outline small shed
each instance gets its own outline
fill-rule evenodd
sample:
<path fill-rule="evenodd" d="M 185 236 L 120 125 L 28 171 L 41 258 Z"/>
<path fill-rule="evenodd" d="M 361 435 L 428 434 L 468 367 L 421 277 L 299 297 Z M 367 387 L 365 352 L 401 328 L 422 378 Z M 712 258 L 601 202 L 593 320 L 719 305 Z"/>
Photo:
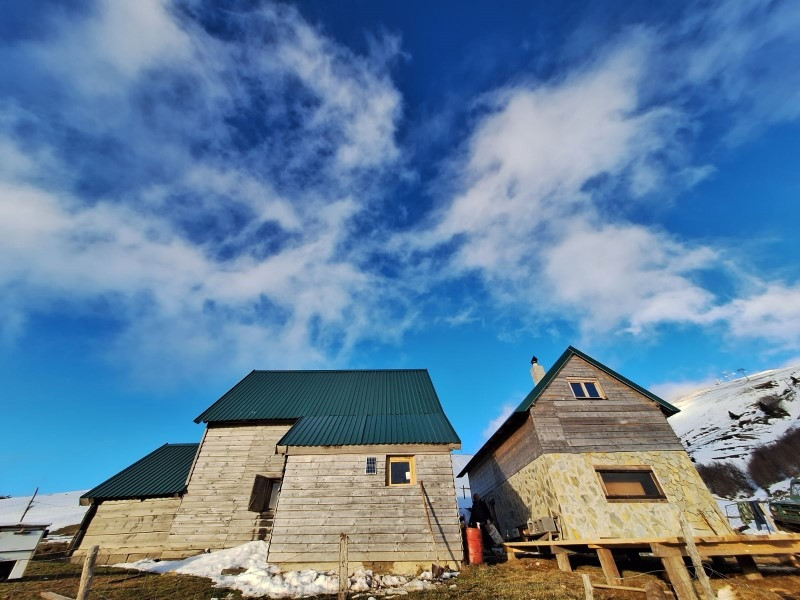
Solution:
<path fill-rule="evenodd" d="M 81 503 L 90 507 L 72 544 L 78 549 L 72 556 L 79 557 L 85 555 L 86 551 L 94 545 L 100 545 L 101 551 L 98 560 L 101 565 L 140 559 L 161 553 L 167 540 L 175 515 L 187 486 L 188 477 L 198 449 L 198 443 L 165 444 L 84 494 L 81 498 Z"/>
<path fill-rule="evenodd" d="M 49 525 L 22 524 L 14 525 L 0 525 L 0 581 L 22 578 L 25 571 Z"/>

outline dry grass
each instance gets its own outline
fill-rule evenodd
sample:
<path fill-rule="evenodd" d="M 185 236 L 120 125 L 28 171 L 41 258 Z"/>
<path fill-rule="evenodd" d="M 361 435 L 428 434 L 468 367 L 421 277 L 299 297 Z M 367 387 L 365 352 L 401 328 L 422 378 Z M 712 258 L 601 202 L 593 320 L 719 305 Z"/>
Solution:
<path fill-rule="evenodd" d="M 572 557 L 575 573 L 565 573 L 558 570 L 554 560 L 531 558 L 490 566 L 465 567 L 460 576 L 429 591 L 413 593 L 402 597 L 411 600 L 486 600 L 496 598 L 515 600 L 582 600 L 584 595 L 580 574 L 588 574 L 594 583 L 604 583 L 605 579 L 596 561 L 589 557 Z M 214 589 L 209 580 L 192 576 L 143 574 L 111 568 L 98 568 L 90 600 L 209 600 L 213 598 L 241 598 L 238 592 Z M 765 579 L 756 581 L 747 580 L 737 570 L 733 561 L 729 559 L 729 571 L 711 580 L 715 591 L 730 584 L 739 600 L 779 600 L 787 598 L 800 598 L 800 570 L 771 565 L 764 568 Z M 30 566 L 23 582 L 0 583 L 0 600 L 39 599 L 39 591 L 52 591 L 75 598 L 81 566 L 55 562 L 35 561 Z M 656 580 L 666 587 L 658 578 L 661 565 L 656 559 L 637 559 L 629 561 L 619 557 L 618 563 L 625 585 L 641 587 L 649 580 Z M 644 595 L 636 592 L 594 589 L 595 599 L 643 600 Z M 360 599 L 366 600 L 370 594 L 359 594 Z M 786 593 L 769 591 L 778 589 Z"/>
<path fill-rule="evenodd" d="M 213 597 L 222 598 L 241 598 L 240 593 L 213 588 L 210 580 L 194 576 L 142 574 L 138 572 L 106 567 L 97 567 L 89 600 L 208 600 Z M 81 565 L 70 564 L 62 561 L 45 561 L 37 560 L 30 563 L 23 580 L 0 583 L 0 600 L 40 600 L 40 592 L 45 591 L 55 592 L 71 598 L 76 597 L 81 571 Z"/>

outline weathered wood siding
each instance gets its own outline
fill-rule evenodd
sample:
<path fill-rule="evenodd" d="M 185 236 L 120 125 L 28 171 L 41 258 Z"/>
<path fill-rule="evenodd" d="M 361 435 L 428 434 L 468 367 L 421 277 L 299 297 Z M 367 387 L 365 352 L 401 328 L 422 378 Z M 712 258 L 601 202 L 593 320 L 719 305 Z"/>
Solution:
<path fill-rule="evenodd" d="M 100 564 L 110 564 L 145 558 L 160 558 L 162 553 L 180 503 L 180 498 L 155 498 L 143 500 L 122 500 L 101 502 L 85 533 L 80 545 L 73 555 L 77 560 L 84 556 L 94 544 L 100 546 L 99 559 Z"/>
<path fill-rule="evenodd" d="M 420 485 L 387 487 L 386 482 L 386 454 L 288 455 L 283 490 L 279 500 L 268 558 L 270 563 L 301 566 L 305 563 L 333 567 L 337 562 L 340 532 L 349 534 L 349 561 L 384 571 L 413 571 L 418 566 L 437 562 L 456 566 L 462 559 L 462 554 L 451 457 L 448 451 L 415 455 L 417 482 L 422 480 L 428 496 L 428 505 L 436 544 L 434 549 L 427 523 Z M 378 473 L 373 475 L 365 474 L 366 456 L 377 456 Z M 405 455 L 401 446 L 392 449 L 394 455 Z"/>
<path fill-rule="evenodd" d="M 258 514 L 247 510 L 256 474 L 279 478 L 282 474 L 285 460 L 284 456 L 276 453 L 276 444 L 291 425 L 262 425 L 209 426 L 199 451 L 187 491 L 179 508 L 166 543 L 168 550 L 163 556 L 182 556 L 196 553 L 205 549 L 229 548 L 253 540 L 268 540 L 272 528 L 273 510 Z"/>
<path fill-rule="evenodd" d="M 530 412 L 542 453 L 565 453 L 676 450 L 682 451 L 683 447 L 658 405 L 638 392 L 578 357 L 573 355 L 555 378 L 539 397 Z M 568 377 L 598 379 L 607 398 L 601 399 L 575 399 L 568 384 Z"/>
<path fill-rule="evenodd" d="M 523 423 L 497 448 L 483 459 L 476 467 L 471 469 L 469 476 L 471 491 L 483 496 L 526 466 L 542 453 L 542 449 L 538 439 L 529 415 L 527 415 Z"/>

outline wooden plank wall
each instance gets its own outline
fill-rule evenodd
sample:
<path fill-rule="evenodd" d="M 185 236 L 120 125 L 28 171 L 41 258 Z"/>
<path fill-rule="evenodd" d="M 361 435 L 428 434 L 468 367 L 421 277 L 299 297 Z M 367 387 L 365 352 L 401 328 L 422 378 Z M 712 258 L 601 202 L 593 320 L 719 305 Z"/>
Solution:
<path fill-rule="evenodd" d="M 283 471 L 285 457 L 276 453 L 276 445 L 291 425 L 261 425 L 209 426 L 200 449 L 187 491 L 179 508 L 170 532 L 164 557 L 183 556 L 207 549 L 227 548 L 258 539 L 269 540 L 274 515 L 271 511 L 256 514 L 247 510 L 255 476 L 259 474 L 279 478 Z"/>
<path fill-rule="evenodd" d="M 180 503 L 180 498 L 155 498 L 143 500 L 102 501 L 99 505 L 78 548 L 73 555 L 76 559 L 82 559 L 93 545 L 101 546 L 98 559 L 100 564 L 110 564 L 149 557 L 154 558 L 160 557 L 167 539 Z"/>
<path fill-rule="evenodd" d="M 462 553 L 452 465 L 449 450 L 438 453 L 415 454 L 417 480 L 423 480 L 429 499 L 429 507 L 436 545 L 433 549 L 419 484 L 394 488 L 386 485 L 386 454 L 369 454 L 377 457 L 378 473 L 373 475 L 365 474 L 366 454 L 288 455 L 283 491 L 279 500 L 268 558 L 270 563 L 283 564 L 314 563 L 318 565 L 336 564 L 340 532 L 348 533 L 350 562 L 358 562 L 385 571 L 403 571 L 401 563 L 424 563 L 456 564 L 462 560 Z M 404 455 L 402 446 L 393 449 L 393 454 Z"/>
<path fill-rule="evenodd" d="M 531 420 L 529 415 L 522 424 L 497 448 L 481 461 L 476 468 L 471 469 L 469 476 L 471 491 L 483 496 L 529 464 L 537 457 L 541 455 L 542 450 Z"/>
<path fill-rule="evenodd" d="M 530 412 L 535 430 L 543 453 L 570 453 L 673 450 L 685 450 L 657 404 L 636 391 L 576 356 L 572 356 L 557 376 L 539 397 Z M 604 399 L 575 399 L 567 382 L 567 377 L 584 377 L 598 380 L 606 395 Z"/>

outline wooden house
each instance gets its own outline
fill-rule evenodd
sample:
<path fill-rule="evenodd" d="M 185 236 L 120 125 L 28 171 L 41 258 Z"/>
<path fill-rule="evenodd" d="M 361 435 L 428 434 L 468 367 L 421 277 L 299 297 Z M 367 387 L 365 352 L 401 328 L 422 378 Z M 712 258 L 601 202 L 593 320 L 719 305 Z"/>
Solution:
<path fill-rule="evenodd" d="M 170 495 L 134 494 L 137 475 L 145 479 L 157 478 L 159 469 L 144 470 L 155 461 L 141 461 L 88 493 L 85 499 L 96 507 L 84 526 L 85 536 L 74 556 L 79 557 L 94 543 L 100 543 L 103 563 L 142 557 L 177 558 L 260 539 L 269 543 L 268 562 L 287 568 L 332 568 L 337 565 L 340 532 L 349 534 L 349 563 L 388 572 L 410 572 L 433 562 L 458 567 L 462 558 L 451 451 L 461 443 L 445 414 L 426 370 L 366 370 L 362 371 L 253 371 L 199 416 L 195 422 L 207 424 L 204 435 L 187 466 L 183 459 L 171 469 L 176 478 L 156 490 Z M 113 513 L 121 516 L 116 525 L 103 525 L 104 536 L 95 521 Z M 154 515 L 160 529 L 142 529 L 141 515 Z M 129 494 L 123 500 L 100 494 L 106 487 Z"/>
<path fill-rule="evenodd" d="M 566 540 L 597 540 L 603 538 L 642 538 L 680 535 L 682 515 L 697 535 L 727 535 L 733 532 L 666 419 L 679 409 L 571 346 L 546 373 L 535 363 L 531 370 L 536 385 L 462 470 L 469 475 L 472 492 L 480 494 L 487 502 L 501 532 L 507 539 L 516 538 L 522 529 L 554 529 L 554 535 Z"/>

